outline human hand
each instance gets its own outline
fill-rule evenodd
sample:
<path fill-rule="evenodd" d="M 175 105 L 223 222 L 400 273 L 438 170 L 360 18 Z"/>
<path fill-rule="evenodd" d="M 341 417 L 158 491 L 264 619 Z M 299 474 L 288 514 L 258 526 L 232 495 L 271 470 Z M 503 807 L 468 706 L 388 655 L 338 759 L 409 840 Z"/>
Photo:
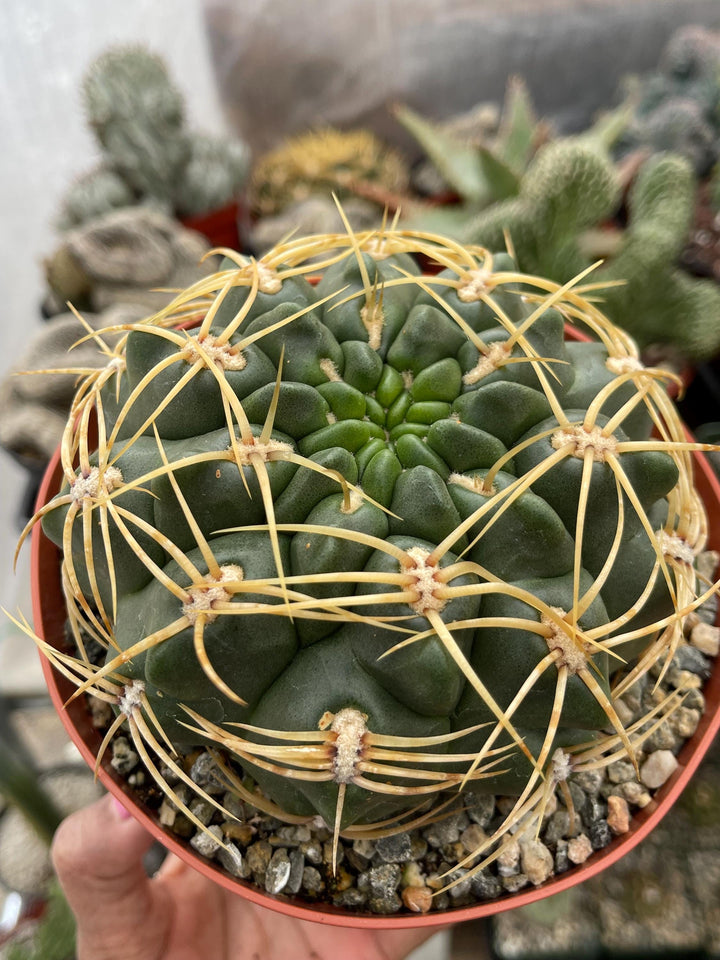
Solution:
<path fill-rule="evenodd" d="M 381 930 L 350 929 L 294 919 L 255 905 L 210 881 L 175 856 L 169 854 L 155 877 L 147 878 L 141 859 L 153 841 L 151 836 L 109 795 L 64 820 L 53 842 L 53 859 L 57 875 L 77 920 L 77 960 L 338 960 L 401 960 L 437 930 L 433 929 Z"/>

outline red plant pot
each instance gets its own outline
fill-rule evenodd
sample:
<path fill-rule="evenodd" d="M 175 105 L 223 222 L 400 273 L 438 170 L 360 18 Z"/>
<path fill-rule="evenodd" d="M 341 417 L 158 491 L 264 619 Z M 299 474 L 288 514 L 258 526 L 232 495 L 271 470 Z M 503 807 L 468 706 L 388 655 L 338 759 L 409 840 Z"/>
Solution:
<path fill-rule="evenodd" d="M 581 883 L 613 864 L 638 844 L 659 822 L 679 796 L 702 760 L 720 727 L 720 669 L 716 669 L 704 687 L 706 710 L 694 735 L 687 741 L 677 757 L 679 766 L 648 805 L 633 816 L 628 833 L 614 839 L 608 846 L 592 855 L 584 864 L 577 866 L 537 887 L 474 905 L 423 914 L 380 916 L 347 911 L 325 904 L 313 904 L 282 895 L 269 895 L 247 881 L 233 878 L 219 866 L 197 854 L 191 847 L 161 825 L 155 812 L 135 798 L 122 778 L 112 767 L 107 752 L 99 768 L 99 778 L 108 791 L 116 797 L 147 830 L 169 850 L 213 881 L 254 903 L 299 919 L 350 927 L 391 928 L 446 925 L 451 922 L 482 918 L 537 901 Z M 64 650 L 69 646 L 65 631 L 66 613 L 60 578 L 60 552 L 37 524 L 33 530 L 31 565 L 34 628 L 38 636 L 57 649 Z M 84 697 L 67 702 L 75 689 L 74 685 L 54 669 L 46 658 L 42 656 L 42 667 L 52 701 L 70 737 L 90 766 L 94 767 L 103 735 L 94 727 Z M 694 456 L 696 486 L 705 504 L 708 515 L 710 548 L 720 551 L 720 483 L 705 457 L 698 452 Z M 59 449 L 49 465 L 39 492 L 38 508 L 49 501 L 59 489 L 62 479 Z"/>

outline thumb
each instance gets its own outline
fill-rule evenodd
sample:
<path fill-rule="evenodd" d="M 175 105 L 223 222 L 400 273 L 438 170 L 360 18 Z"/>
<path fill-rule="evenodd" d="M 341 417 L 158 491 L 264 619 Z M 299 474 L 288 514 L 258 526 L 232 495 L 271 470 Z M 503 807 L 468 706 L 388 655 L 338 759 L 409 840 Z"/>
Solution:
<path fill-rule="evenodd" d="M 152 838 L 109 793 L 92 805 L 71 815 L 62 822 L 55 835 L 52 848 L 53 861 L 58 878 L 77 920 L 78 934 L 78 960 L 159 960 L 167 928 L 154 891 L 142 865 L 142 857 L 152 843 Z"/>

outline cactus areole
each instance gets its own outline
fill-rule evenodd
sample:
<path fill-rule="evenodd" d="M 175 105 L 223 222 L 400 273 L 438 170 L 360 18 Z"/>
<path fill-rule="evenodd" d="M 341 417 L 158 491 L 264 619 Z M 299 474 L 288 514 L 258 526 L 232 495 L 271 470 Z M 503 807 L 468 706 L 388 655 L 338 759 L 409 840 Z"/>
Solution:
<path fill-rule="evenodd" d="M 62 575 L 78 656 L 55 655 L 57 664 L 82 688 L 110 702 L 161 786 L 172 796 L 163 765 L 192 785 L 173 751 L 208 745 L 231 789 L 262 810 L 293 823 L 321 818 L 338 836 L 379 836 L 433 819 L 463 790 L 518 797 L 502 828 L 472 855 L 475 860 L 515 824 L 537 822 L 551 794 L 573 770 L 592 769 L 635 751 L 660 719 L 679 704 L 680 690 L 626 729 L 613 704 L 647 669 L 671 656 L 681 636 L 682 620 L 713 588 L 697 584 L 692 561 L 705 542 L 706 518 L 692 482 L 691 449 L 665 390 L 668 373 L 642 367 L 631 339 L 610 324 L 583 291 L 593 280 L 582 276 L 564 286 L 518 273 L 511 258 L 426 234 L 386 230 L 292 240 L 256 260 L 228 252 L 219 272 L 181 293 L 166 310 L 127 329 L 103 371 L 90 373 L 79 387 L 63 441 L 64 488 L 40 513 L 46 534 L 63 549 Z M 563 334 L 568 321 L 585 329 L 589 342 L 568 342 Z M 421 276 L 414 254 L 437 261 L 441 273 Z M 86 654 L 88 635 L 105 648 L 104 663 Z M 99 445 L 87 440 L 92 417 L 98 421 Z"/>

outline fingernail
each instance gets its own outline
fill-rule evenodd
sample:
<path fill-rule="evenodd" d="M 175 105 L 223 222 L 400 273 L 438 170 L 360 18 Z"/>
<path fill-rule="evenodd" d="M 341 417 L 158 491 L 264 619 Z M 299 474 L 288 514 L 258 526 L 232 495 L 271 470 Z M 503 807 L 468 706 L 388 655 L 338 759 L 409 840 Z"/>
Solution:
<path fill-rule="evenodd" d="M 120 820 L 125 820 L 130 818 L 130 814 L 125 807 L 117 798 L 113 797 L 112 804 L 114 809 L 117 816 Z"/>

